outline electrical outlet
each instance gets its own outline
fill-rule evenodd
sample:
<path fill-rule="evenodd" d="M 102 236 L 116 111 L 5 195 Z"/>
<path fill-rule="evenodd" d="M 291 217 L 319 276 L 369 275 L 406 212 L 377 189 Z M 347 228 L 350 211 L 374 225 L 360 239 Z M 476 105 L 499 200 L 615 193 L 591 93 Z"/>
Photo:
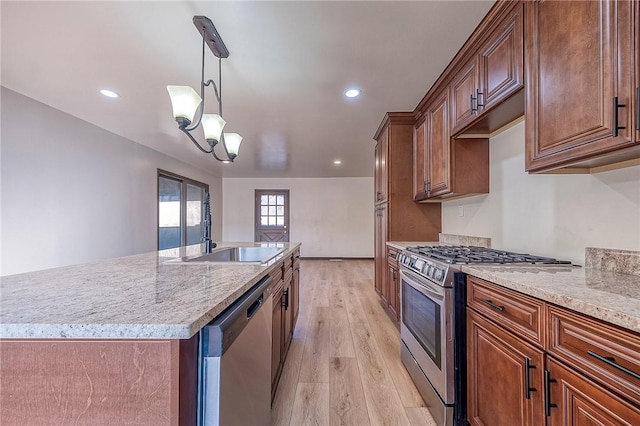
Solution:
<path fill-rule="evenodd" d="M 460 217 L 464 217 L 464 206 L 459 206 L 458 209 L 458 216 Z"/>

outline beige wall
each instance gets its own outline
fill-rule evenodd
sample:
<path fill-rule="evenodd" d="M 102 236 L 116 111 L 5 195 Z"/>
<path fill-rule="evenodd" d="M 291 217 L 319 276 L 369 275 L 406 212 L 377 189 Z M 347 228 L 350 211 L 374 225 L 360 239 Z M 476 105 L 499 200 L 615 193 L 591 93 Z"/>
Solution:
<path fill-rule="evenodd" d="M 373 257 L 373 178 L 302 178 L 288 179 L 224 178 L 223 183 L 223 240 L 228 241 L 254 241 L 254 190 L 259 189 L 290 189 L 290 240 L 302 243 L 301 253 L 302 257 Z"/>
<path fill-rule="evenodd" d="M 184 163 L 2 87 L 1 162 L 1 217 L 0 276 L 157 250 L 157 168 L 163 169 L 209 184 L 213 203 L 213 239 L 221 239 L 222 194 L 222 180 Z"/>
<path fill-rule="evenodd" d="M 492 138 L 490 145 L 490 163 L 491 183 L 489 194 L 443 203 L 443 233 L 450 233 L 492 237 L 493 247 L 567 259 L 579 264 L 584 264 L 584 249 L 588 246 L 640 250 L 640 166 L 587 175 L 530 175 L 524 172 L 524 122 Z M 464 217 L 459 216 L 461 207 L 464 211 Z"/>

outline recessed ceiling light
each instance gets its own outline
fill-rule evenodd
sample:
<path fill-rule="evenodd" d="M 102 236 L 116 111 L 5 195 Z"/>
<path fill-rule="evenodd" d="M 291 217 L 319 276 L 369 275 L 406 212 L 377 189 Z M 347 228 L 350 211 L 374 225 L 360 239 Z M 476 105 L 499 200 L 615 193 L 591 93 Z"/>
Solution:
<path fill-rule="evenodd" d="M 340 165 L 341 164 L 341 160 L 334 160 L 334 162 L 332 162 L 336 165 Z"/>
<path fill-rule="evenodd" d="M 346 91 L 344 93 L 346 97 L 353 98 L 359 96 L 361 92 L 360 91 L 359 89 L 350 89 Z"/>
<path fill-rule="evenodd" d="M 119 94 L 111 90 L 105 89 L 103 89 L 99 92 L 103 95 L 107 97 L 114 98 L 119 98 L 120 96 Z"/>

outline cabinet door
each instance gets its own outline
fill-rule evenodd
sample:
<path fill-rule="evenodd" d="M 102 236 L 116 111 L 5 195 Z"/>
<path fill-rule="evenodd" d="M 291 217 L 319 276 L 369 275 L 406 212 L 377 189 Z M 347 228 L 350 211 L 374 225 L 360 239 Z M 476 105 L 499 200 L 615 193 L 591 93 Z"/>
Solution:
<path fill-rule="evenodd" d="M 485 43 L 479 54 L 480 70 L 480 78 L 479 93 L 475 94 L 479 111 L 489 110 L 523 87 L 523 6 L 519 4 L 494 32 L 493 36 Z"/>
<path fill-rule="evenodd" d="M 383 204 L 375 208 L 375 239 L 374 256 L 375 278 L 374 284 L 376 292 L 381 295 L 385 285 L 387 272 L 386 271 L 387 266 L 386 253 L 387 231 L 387 204 Z"/>
<path fill-rule="evenodd" d="M 288 348 L 292 338 L 293 330 L 293 311 L 291 303 L 292 298 L 292 294 L 291 290 L 292 288 L 293 274 L 286 277 L 288 282 L 285 282 L 285 286 L 283 294 L 283 359 L 286 354 Z"/>
<path fill-rule="evenodd" d="M 294 262 L 293 279 L 291 291 L 292 291 L 291 300 L 291 306 L 293 318 L 292 328 L 294 329 L 297 321 L 299 310 L 300 281 L 300 265 Z"/>
<path fill-rule="evenodd" d="M 426 198 L 427 193 L 426 188 L 427 188 L 426 165 L 426 143 L 425 139 L 427 123 L 426 118 L 414 129 L 413 144 L 413 192 L 414 200 L 420 200 Z"/>
<path fill-rule="evenodd" d="M 478 109 L 478 101 L 477 97 L 478 85 L 478 68 L 477 57 L 475 57 L 462 67 L 457 73 L 450 85 L 451 111 L 451 117 L 452 121 L 451 125 L 453 135 L 476 118 Z"/>
<path fill-rule="evenodd" d="M 282 358 L 283 334 L 282 332 L 283 328 L 283 314 L 282 306 L 283 302 L 282 295 L 282 286 L 276 285 L 280 289 L 273 294 L 273 306 L 272 329 L 272 365 L 271 369 L 272 389 L 272 399 L 275 392 L 281 364 Z"/>
<path fill-rule="evenodd" d="M 591 158 L 632 145 L 632 106 L 635 95 L 632 75 L 634 51 L 631 8 L 635 2 L 598 0 L 600 1 L 545 1 L 525 2 L 525 65 L 527 77 L 525 112 L 526 118 L 526 170 L 541 171 Z M 616 107 L 614 97 L 618 103 L 625 107 Z"/>
<path fill-rule="evenodd" d="M 640 425 L 640 407 L 633 405 L 601 386 L 574 371 L 568 369 L 548 356 L 547 361 L 547 368 L 549 372 L 549 405 L 549 426 L 580 425 Z"/>
<path fill-rule="evenodd" d="M 467 383 L 468 420 L 471 425 L 509 426 L 520 425 L 536 426 L 545 424 L 543 400 L 543 387 L 544 353 L 540 350 L 502 329 L 467 307 Z"/>
<path fill-rule="evenodd" d="M 387 126 L 382 132 L 379 137 L 376 147 L 375 154 L 375 189 L 376 187 L 375 202 L 387 201 L 387 187 L 388 183 L 387 168 L 388 146 L 388 138 L 389 130 Z"/>
<path fill-rule="evenodd" d="M 389 262 L 388 269 L 388 276 L 387 280 L 389 289 L 388 304 L 389 311 L 399 320 L 399 292 L 398 273 L 398 269 Z"/>
<path fill-rule="evenodd" d="M 450 184 L 451 180 L 450 147 L 449 98 L 447 90 L 444 90 L 440 96 L 433 102 L 428 110 L 428 114 L 427 119 L 429 123 L 426 134 L 426 153 L 427 163 L 426 167 L 428 179 L 427 180 L 427 186 L 428 196 L 431 197 L 442 195 L 452 191 Z"/>

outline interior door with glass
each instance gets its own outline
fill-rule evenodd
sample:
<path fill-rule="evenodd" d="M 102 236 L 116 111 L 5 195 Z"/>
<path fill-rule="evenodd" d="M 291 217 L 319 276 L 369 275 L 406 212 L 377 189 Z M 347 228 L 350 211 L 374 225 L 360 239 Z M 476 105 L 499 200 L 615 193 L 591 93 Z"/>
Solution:
<path fill-rule="evenodd" d="M 255 242 L 289 242 L 289 190 L 255 190 Z"/>

